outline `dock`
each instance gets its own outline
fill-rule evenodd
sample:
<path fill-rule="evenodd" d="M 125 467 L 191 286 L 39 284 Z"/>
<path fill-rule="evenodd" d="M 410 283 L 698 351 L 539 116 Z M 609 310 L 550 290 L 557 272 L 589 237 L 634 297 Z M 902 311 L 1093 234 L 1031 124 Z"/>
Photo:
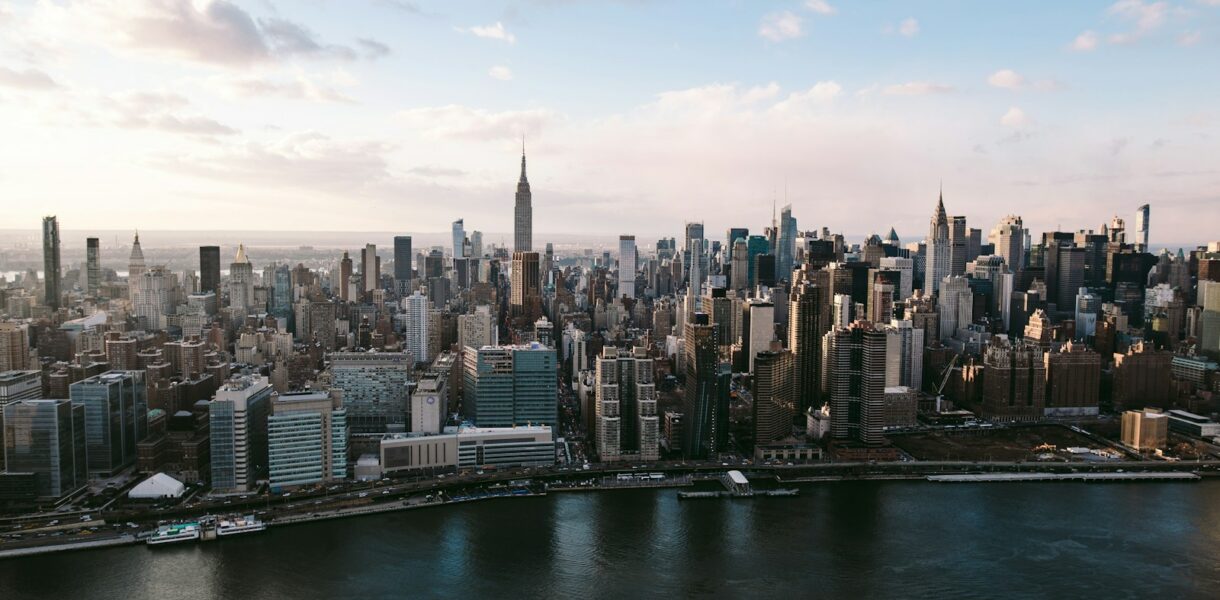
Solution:
<path fill-rule="evenodd" d="M 754 490 L 745 476 L 739 470 L 730 470 L 719 478 L 726 491 L 682 491 L 677 493 L 680 500 L 697 499 L 742 498 L 767 497 L 794 497 L 799 496 L 799 490 L 794 488 L 788 489 L 764 490 Z"/>
<path fill-rule="evenodd" d="M 1088 482 L 1107 481 L 1123 482 L 1140 481 L 1197 481 L 1201 479 L 1199 475 L 1191 472 L 1086 472 L 1082 473 L 987 473 L 931 475 L 927 476 L 927 481 L 956 483 L 969 482 L 1018 482 L 1041 481 L 1084 481 Z"/>

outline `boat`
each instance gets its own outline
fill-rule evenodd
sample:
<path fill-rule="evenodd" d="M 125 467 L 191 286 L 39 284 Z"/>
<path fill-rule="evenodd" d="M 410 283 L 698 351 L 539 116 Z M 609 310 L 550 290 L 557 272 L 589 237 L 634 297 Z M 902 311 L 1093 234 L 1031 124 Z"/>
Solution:
<path fill-rule="evenodd" d="M 254 515 L 250 515 L 241 517 L 224 518 L 220 520 L 217 529 L 217 535 L 222 537 L 264 531 L 266 528 L 266 524 L 260 520 L 256 519 Z"/>
<path fill-rule="evenodd" d="M 147 538 L 146 543 L 149 545 L 156 545 L 190 541 L 196 541 L 200 539 L 200 528 L 198 523 L 191 522 L 189 523 L 181 523 L 161 526 Z"/>

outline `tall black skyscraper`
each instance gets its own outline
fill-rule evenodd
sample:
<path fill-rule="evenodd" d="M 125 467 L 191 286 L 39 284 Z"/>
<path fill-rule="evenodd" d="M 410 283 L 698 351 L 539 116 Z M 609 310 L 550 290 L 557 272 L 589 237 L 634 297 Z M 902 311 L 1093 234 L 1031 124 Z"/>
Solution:
<path fill-rule="evenodd" d="M 412 236 L 394 236 L 394 277 L 396 281 L 404 281 L 412 278 L 414 258 L 412 248 Z"/>
<path fill-rule="evenodd" d="M 707 313 L 695 313 L 692 322 L 685 324 L 685 364 L 684 431 L 683 451 L 686 458 L 701 459 L 712 458 L 725 447 L 727 440 L 730 372 L 722 367 L 719 358 L 720 341 L 717 327 L 710 323 Z"/>
<path fill-rule="evenodd" d="M 200 260 L 200 293 L 212 292 L 220 295 L 219 285 L 220 281 L 220 248 L 217 246 L 202 246 L 199 248 Z"/>
<path fill-rule="evenodd" d="M 87 242 L 86 271 L 86 276 L 87 292 L 92 295 L 96 295 L 99 289 L 101 278 L 100 255 L 100 247 L 99 238 L 93 237 L 88 237 Z"/>
<path fill-rule="evenodd" d="M 797 415 L 803 415 L 806 410 L 820 408 L 823 402 L 822 386 L 822 338 L 830 327 L 830 318 L 827 285 L 828 273 L 823 270 L 815 270 L 806 265 L 801 269 L 794 271 L 789 303 L 789 327 L 788 350 L 793 353 L 794 373 L 793 395 Z"/>
<path fill-rule="evenodd" d="M 60 235 L 56 216 L 48 216 L 43 218 L 43 234 L 45 297 L 45 304 L 54 311 L 60 307 L 61 285 L 61 268 Z"/>

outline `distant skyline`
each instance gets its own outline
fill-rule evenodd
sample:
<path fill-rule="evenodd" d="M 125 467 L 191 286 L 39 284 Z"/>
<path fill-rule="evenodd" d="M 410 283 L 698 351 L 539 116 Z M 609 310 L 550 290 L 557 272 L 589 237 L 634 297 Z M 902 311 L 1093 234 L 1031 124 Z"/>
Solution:
<path fill-rule="evenodd" d="M 1150 203 L 1153 246 L 1202 243 L 1215 238 L 1220 215 L 1220 77 L 1220 0 L 995 3 L 790 1 L 786 2 L 411 2 L 117 0 L 84 2 L 1 2 L 0 8 L 0 188 L 5 227 L 35 230 L 43 215 L 57 214 L 64 233 L 84 229 L 446 232 L 451 221 L 465 217 L 467 230 L 511 232 L 522 133 L 529 157 L 536 248 L 553 232 L 606 236 L 635 233 L 644 245 L 661 235 L 680 236 L 683 221 L 703 220 L 711 238 L 733 225 L 759 229 L 770 222 L 773 203 L 791 203 L 800 226 L 859 235 L 896 228 L 904 243 L 923 238 L 943 179 L 946 209 L 986 233 L 1005 213 L 1021 214 L 1030 231 L 1095 228 L 1117 213 L 1132 228 L 1137 205 Z"/>

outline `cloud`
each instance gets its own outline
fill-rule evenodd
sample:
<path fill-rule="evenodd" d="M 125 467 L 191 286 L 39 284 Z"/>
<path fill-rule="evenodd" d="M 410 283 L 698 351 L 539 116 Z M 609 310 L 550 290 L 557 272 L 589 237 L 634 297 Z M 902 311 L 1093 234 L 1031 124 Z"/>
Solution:
<path fill-rule="evenodd" d="M 391 53 L 391 48 L 387 45 L 374 39 L 366 38 L 358 38 L 357 43 L 364 51 L 365 57 L 371 59 L 381 58 L 387 56 Z"/>
<path fill-rule="evenodd" d="M 696 118 L 703 119 L 718 115 L 753 109 L 758 103 L 773 99 L 779 94 L 780 88 L 777 83 L 771 82 L 765 85 L 742 88 L 736 84 L 725 84 L 719 83 L 680 90 L 665 91 L 657 95 L 656 101 L 644 108 L 650 112 L 680 118 Z"/>
<path fill-rule="evenodd" d="M 1162 1 L 1148 3 L 1141 0 L 1120 0 L 1107 8 L 1107 14 L 1135 24 L 1135 29 L 1131 31 L 1113 34 L 1109 38 L 1110 43 L 1117 44 L 1126 44 L 1135 42 L 1162 26 L 1166 22 L 1170 9 L 1169 3 Z"/>
<path fill-rule="evenodd" d="M 910 38 L 918 34 L 920 30 L 920 26 L 917 20 L 913 17 L 909 17 L 900 23 L 897 30 L 900 35 Z"/>
<path fill-rule="evenodd" d="M 1197 31 L 1191 31 L 1185 32 L 1178 36 L 1177 40 L 1177 44 L 1181 46 L 1191 46 L 1196 45 L 1202 41 L 1202 32 L 1195 30 Z M 1220 0 L 1217 0 L 1219 4 Z"/>
<path fill-rule="evenodd" d="M 406 171 L 409 174 L 430 178 L 443 177 L 459 177 L 467 175 L 467 171 L 461 169 L 444 167 L 430 166 L 420 166 L 411 168 Z"/>
<path fill-rule="evenodd" d="M 73 31 L 83 31 L 82 35 L 109 47 L 140 52 L 157 57 L 169 56 L 194 62 L 216 66 L 241 67 L 294 58 L 356 60 L 361 54 L 352 47 L 327 42 L 299 23 L 278 17 L 257 19 L 237 4 L 223 0 L 102 0 L 72 6 L 72 13 L 68 18 Z M 368 58 L 382 57 L 389 48 L 374 40 L 364 39 L 357 42 Z"/>
<path fill-rule="evenodd" d="M 1000 122 L 1003 126 L 1016 129 L 1024 128 L 1032 124 L 1032 121 L 1023 110 L 1014 106 L 1009 108 L 1007 112 L 1001 117 Z"/>
<path fill-rule="evenodd" d="M 446 106 L 409 109 L 400 112 L 395 116 L 398 121 L 430 138 L 442 138 L 472 141 L 517 140 L 523 132 L 534 135 L 562 119 L 556 112 L 542 109 L 494 112 L 452 104 Z"/>
<path fill-rule="evenodd" d="M 478 37 L 503 41 L 514 45 L 516 41 L 516 36 L 510 32 L 507 31 L 501 22 L 496 22 L 495 24 L 486 26 L 473 26 L 465 29 L 457 28 L 457 31 L 473 34 Z"/>
<path fill-rule="evenodd" d="M 888 85 L 881 89 L 884 95 L 914 96 L 947 93 L 954 90 L 953 86 L 927 81 L 913 81 L 904 83 Z"/>
<path fill-rule="evenodd" d="M 1002 69 L 989 76 L 987 81 L 991 86 L 1008 89 L 1018 89 L 1024 86 L 1025 80 L 1023 76 L 1009 69 Z"/>
<path fill-rule="evenodd" d="M 513 73 L 509 67 L 496 65 L 490 68 L 488 73 L 492 78 L 503 81 L 508 81 L 513 79 Z"/>
<path fill-rule="evenodd" d="M 783 11 L 769 14 L 763 17 L 758 29 L 758 34 L 769 41 L 778 43 L 788 39 L 796 38 L 803 35 L 802 21 L 801 17 L 789 11 Z"/>
<path fill-rule="evenodd" d="M 62 87 L 47 74 L 40 70 L 29 68 L 22 70 L 17 70 L 4 67 L 0 67 L 0 86 L 28 90 L 43 91 L 56 89 Z"/>
<path fill-rule="evenodd" d="M 804 6 L 809 10 L 817 14 L 830 16 L 837 13 L 837 9 L 824 0 L 806 0 Z"/>
<path fill-rule="evenodd" d="M 1078 51 L 1092 51 L 1099 45 L 1099 37 L 1097 33 L 1091 30 L 1086 30 L 1077 36 L 1071 44 L 1071 49 Z"/>
<path fill-rule="evenodd" d="M 214 85 L 218 85 L 223 92 L 230 96 L 244 98 L 262 98 L 269 97 L 310 100 L 320 102 L 355 103 L 353 98 L 324 84 L 319 83 L 304 74 L 298 74 L 294 79 L 254 78 L 255 77 L 225 78 L 213 80 Z"/>
<path fill-rule="evenodd" d="M 778 111 L 786 111 L 793 110 L 799 107 L 806 107 L 812 105 L 821 105 L 829 103 L 841 95 L 842 89 L 841 85 L 834 81 L 822 81 L 816 83 L 809 89 L 802 92 L 793 92 L 784 100 L 775 104 L 771 110 Z"/>
<path fill-rule="evenodd" d="M 233 135 L 239 131 L 215 120 L 183 109 L 188 109 L 190 103 L 185 97 L 174 93 L 137 91 L 113 94 L 106 97 L 99 103 L 103 110 L 99 117 L 113 126 L 124 129 L 148 129 L 193 135 Z"/>
<path fill-rule="evenodd" d="M 249 141 L 227 145 L 200 154 L 159 156 L 152 162 L 159 168 L 215 180 L 261 186 L 285 187 L 313 192 L 321 190 L 341 194 L 354 193 L 389 177 L 385 154 L 392 149 L 388 144 L 374 141 L 339 141 L 315 132 L 300 132 L 269 141 Z"/>

